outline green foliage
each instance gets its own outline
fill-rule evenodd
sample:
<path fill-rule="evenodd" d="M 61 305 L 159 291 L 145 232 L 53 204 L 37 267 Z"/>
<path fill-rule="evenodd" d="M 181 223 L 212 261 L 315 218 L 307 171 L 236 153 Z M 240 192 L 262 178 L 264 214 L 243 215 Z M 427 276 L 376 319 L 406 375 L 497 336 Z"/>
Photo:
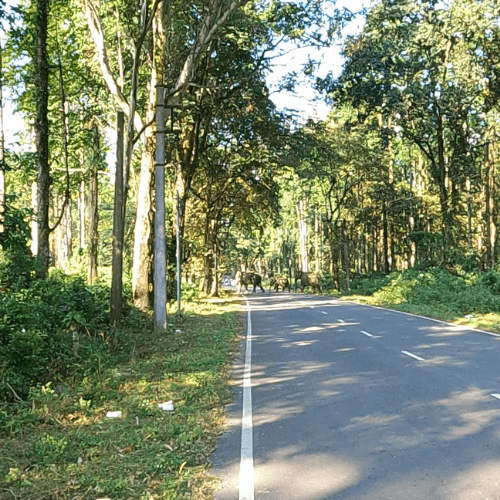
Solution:
<path fill-rule="evenodd" d="M 231 354 L 234 350 L 238 327 L 238 314 L 234 303 L 191 303 L 182 318 L 171 318 L 168 332 L 155 333 L 148 316 L 135 311 L 128 315 L 126 325 L 118 334 L 120 349 L 116 355 L 106 355 L 103 370 L 95 370 L 77 381 L 64 381 L 65 387 L 39 384 L 30 390 L 28 403 L 0 404 L 0 483 L 18 498 L 65 498 L 82 499 L 92 497 L 161 499 L 195 498 L 201 500 L 210 498 L 215 485 L 214 479 L 208 476 L 208 458 L 216 443 L 224 416 L 223 407 L 232 398 L 228 382 Z M 175 412 L 166 412 L 158 408 L 158 404 L 173 399 Z M 106 419 L 106 411 L 120 409 L 123 413 L 122 419 Z"/>
<path fill-rule="evenodd" d="M 29 246 L 30 231 L 29 224 L 29 220 L 32 214 L 30 210 L 11 207 L 6 211 L 5 218 L 5 231 L 0 234 L 0 291 L 16 291 L 28 286 L 38 266 L 37 261 L 31 254 Z M 13 197 L 7 197 L 8 201 Z"/>
<path fill-rule="evenodd" d="M 107 312 L 109 305 L 109 289 L 100 285 L 89 287 L 79 278 L 69 278 L 60 273 L 46 280 L 33 280 L 28 288 L 21 289 L 14 293 L 0 295 L 0 362 L 1 366 L 0 387 L 0 398 L 12 397 L 10 386 L 20 395 L 26 395 L 31 387 L 38 382 L 45 383 L 59 377 L 94 369 L 100 357 L 99 353 L 107 349 L 104 341 L 108 327 Z"/>
<path fill-rule="evenodd" d="M 500 310 L 500 297 L 497 293 L 500 275 L 493 272 L 481 277 L 473 274 L 467 274 L 460 276 L 451 274 L 444 269 L 435 267 L 424 272 L 415 270 L 394 273 L 388 278 L 388 282 L 373 294 L 374 299 L 388 305 L 397 305 L 405 303 L 416 305 L 445 309 L 463 315 L 471 313 L 479 313 L 484 314 Z"/>
<path fill-rule="evenodd" d="M 390 276 L 384 275 L 379 275 L 375 274 L 370 276 L 359 276 L 355 278 L 351 282 L 351 292 L 355 294 L 359 294 L 364 295 L 371 296 L 381 289 L 385 287 L 390 280 Z"/>

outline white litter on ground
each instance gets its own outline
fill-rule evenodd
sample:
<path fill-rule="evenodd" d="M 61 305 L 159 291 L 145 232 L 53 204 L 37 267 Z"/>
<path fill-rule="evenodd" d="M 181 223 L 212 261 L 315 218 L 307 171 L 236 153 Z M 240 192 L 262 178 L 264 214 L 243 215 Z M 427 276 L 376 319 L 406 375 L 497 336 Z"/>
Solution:
<path fill-rule="evenodd" d="M 122 418 L 122 411 L 108 411 L 106 415 L 107 418 Z"/>
<path fill-rule="evenodd" d="M 162 403 L 159 404 L 158 407 L 165 411 L 174 411 L 174 405 L 172 400 Z"/>

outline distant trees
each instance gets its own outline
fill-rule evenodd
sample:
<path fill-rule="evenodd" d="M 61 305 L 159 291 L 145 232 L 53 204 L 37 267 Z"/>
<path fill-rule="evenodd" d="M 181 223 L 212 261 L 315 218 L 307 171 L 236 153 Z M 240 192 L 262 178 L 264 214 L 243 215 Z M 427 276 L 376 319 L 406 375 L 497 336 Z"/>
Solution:
<path fill-rule="evenodd" d="M 461 266 L 467 270 L 493 268 L 497 260 L 498 195 L 497 182 L 499 110 L 498 106 L 499 34 L 498 19 L 500 8 L 492 2 L 473 3 L 467 0 L 457 0 L 446 3 L 431 1 L 380 2 L 368 13 L 366 25 L 360 35 L 349 38 L 344 48 L 345 66 L 340 76 L 319 81 L 319 87 L 327 92 L 335 110 L 325 123 L 306 127 L 299 133 L 308 140 L 294 152 L 299 156 L 294 169 L 301 178 L 313 178 L 326 186 L 321 218 L 324 224 L 323 245 L 329 247 L 331 271 L 335 285 L 340 286 L 336 269 L 341 269 L 349 288 L 349 272 L 388 271 L 422 265 Z M 316 216 L 312 203 L 306 219 L 311 227 Z"/>

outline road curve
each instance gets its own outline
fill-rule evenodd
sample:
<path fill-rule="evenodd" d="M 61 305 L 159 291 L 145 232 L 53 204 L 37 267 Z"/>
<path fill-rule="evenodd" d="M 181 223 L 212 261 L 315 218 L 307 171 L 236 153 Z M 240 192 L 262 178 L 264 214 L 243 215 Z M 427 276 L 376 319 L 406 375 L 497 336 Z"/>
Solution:
<path fill-rule="evenodd" d="M 229 426 L 212 457 L 214 474 L 222 478 L 222 489 L 214 495 L 216 500 L 324 500 L 328 499 L 385 500 L 393 499 L 500 500 L 500 339 L 480 332 L 402 313 L 312 295 L 272 294 L 246 294 L 252 335 L 243 346 L 243 353 L 234 370 L 236 401 L 228 408 Z M 248 447 L 248 426 L 242 431 L 242 402 L 244 378 L 251 394 L 251 458 L 242 465 L 242 445 Z M 245 374 L 245 347 L 251 347 L 251 373 Z"/>

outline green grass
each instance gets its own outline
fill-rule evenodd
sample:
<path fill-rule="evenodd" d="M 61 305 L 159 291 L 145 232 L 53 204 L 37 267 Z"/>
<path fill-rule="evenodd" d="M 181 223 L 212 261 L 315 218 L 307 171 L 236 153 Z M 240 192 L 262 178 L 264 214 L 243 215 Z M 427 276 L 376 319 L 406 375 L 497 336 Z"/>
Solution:
<path fill-rule="evenodd" d="M 490 272 L 484 275 L 471 274 L 453 275 L 442 269 L 433 268 L 426 271 L 415 271 L 397 272 L 385 277 L 370 278 L 366 277 L 354 282 L 352 291 L 341 297 L 346 300 L 351 300 L 361 303 L 384 307 L 438 319 L 462 325 L 494 332 L 500 332 L 500 297 L 497 284 L 496 273 Z"/>
<path fill-rule="evenodd" d="M 224 423 L 224 407 L 231 399 L 229 376 L 230 362 L 238 347 L 240 322 L 238 301 L 223 301 L 206 301 L 188 304 L 182 320 L 173 315 L 169 316 L 169 331 L 160 335 L 153 332 L 150 318 L 138 319 L 134 327 L 121 332 L 118 342 L 122 349 L 103 366 L 74 384 L 70 381 L 55 387 L 49 384 L 31 390 L 29 400 L 0 405 L 0 499 L 40 500 L 44 499 L 71 500 L 106 498 L 151 500 L 155 499 L 210 498 L 217 481 L 209 476 L 209 458 Z M 171 413 L 159 409 L 157 404 L 170 400 L 174 401 L 175 411 Z M 123 417 L 119 419 L 106 418 L 107 411 L 123 411 Z"/>

